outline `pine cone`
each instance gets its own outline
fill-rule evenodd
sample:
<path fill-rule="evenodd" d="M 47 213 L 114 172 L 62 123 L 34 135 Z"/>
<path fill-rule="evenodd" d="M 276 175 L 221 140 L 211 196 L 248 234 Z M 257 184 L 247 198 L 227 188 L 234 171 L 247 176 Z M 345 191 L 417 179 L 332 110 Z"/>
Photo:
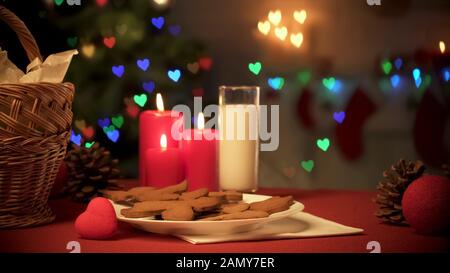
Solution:
<path fill-rule="evenodd" d="M 65 159 L 69 172 L 69 180 L 65 189 L 64 192 L 70 195 L 74 201 L 83 202 L 88 202 L 93 198 L 101 195 L 100 190 L 105 189 L 120 189 L 115 179 L 119 178 L 120 171 L 117 166 L 118 164 L 118 159 L 112 159 L 110 152 L 103 147 L 100 147 L 100 143 L 96 143 L 89 148 L 86 148 L 84 143 L 80 146 L 73 144 L 67 154 Z"/>
<path fill-rule="evenodd" d="M 393 165 L 383 173 L 383 179 L 377 187 L 378 193 L 375 201 L 379 206 L 379 208 L 375 215 L 383 221 L 394 224 L 405 225 L 407 224 L 402 212 L 402 198 L 404 192 L 411 182 L 420 177 L 423 173 L 426 167 L 421 161 L 412 161 L 408 162 L 402 159 Z"/>

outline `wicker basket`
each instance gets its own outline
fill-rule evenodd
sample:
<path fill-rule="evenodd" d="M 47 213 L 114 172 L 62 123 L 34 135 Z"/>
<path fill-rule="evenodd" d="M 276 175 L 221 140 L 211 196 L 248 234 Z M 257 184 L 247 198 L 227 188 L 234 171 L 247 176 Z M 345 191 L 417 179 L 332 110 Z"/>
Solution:
<path fill-rule="evenodd" d="M 38 225 L 51 222 L 55 217 L 47 203 L 49 194 L 61 163 L 65 155 L 67 144 L 70 138 L 72 118 L 72 104 L 74 93 L 74 86 L 70 83 L 32 83 L 28 84 L 0 84 L 0 228 L 14 228 Z M 0 5 L 0 19 L 7 23 L 16 33 L 31 62 L 36 57 L 42 59 L 35 40 L 22 21 L 7 9 Z"/>

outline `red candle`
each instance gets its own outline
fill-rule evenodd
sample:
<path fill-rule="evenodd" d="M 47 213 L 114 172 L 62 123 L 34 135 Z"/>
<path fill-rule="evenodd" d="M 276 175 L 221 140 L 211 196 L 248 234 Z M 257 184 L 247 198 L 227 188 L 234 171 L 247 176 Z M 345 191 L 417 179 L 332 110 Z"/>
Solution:
<path fill-rule="evenodd" d="M 185 172 L 189 187 L 189 190 L 194 190 L 199 188 L 206 187 L 211 191 L 218 190 L 217 173 L 217 131 L 213 129 L 204 129 L 204 118 L 201 112 L 198 119 L 198 129 L 185 130 L 183 134 L 182 148 L 185 161 Z"/>
<path fill-rule="evenodd" d="M 179 147 L 179 141 L 176 137 L 172 136 L 171 131 L 173 126 L 179 126 L 180 130 L 183 128 L 183 121 L 181 113 L 172 111 L 164 111 L 164 105 L 160 94 L 157 94 L 156 101 L 158 110 L 152 110 L 144 111 L 140 114 L 139 123 L 139 180 L 142 186 L 144 185 L 146 180 L 146 166 L 145 161 L 146 151 L 151 148 L 160 148 L 160 141 L 161 135 L 165 134 L 167 137 L 167 147 L 172 148 Z"/>
<path fill-rule="evenodd" d="M 184 180 L 184 169 L 182 155 L 181 151 L 178 147 L 174 148 L 167 147 L 167 138 L 165 134 L 162 134 L 160 140 L 160 148 L 155 148 L 147 149 L 145 156 L 145 163 L 146 173 L 144 186 L 160 187 L 164 187 L 176 184 Z"/>

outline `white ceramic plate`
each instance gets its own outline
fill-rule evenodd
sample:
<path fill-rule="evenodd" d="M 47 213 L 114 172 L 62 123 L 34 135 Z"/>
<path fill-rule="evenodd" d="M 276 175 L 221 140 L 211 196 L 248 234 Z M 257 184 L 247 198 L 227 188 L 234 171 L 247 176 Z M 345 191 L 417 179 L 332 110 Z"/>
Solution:
<path fill-rule="evenodd" d="M 149 232 L 165 234 L 199 235 L 212 234 L 228 234 L 251 231 L 266 223 L 284 218 L 301 211 L 305 208 L 302 203 L 295 201 L 288 210 L 272 214 L 268 217 L 264 218 L 245 219 L 235 220 L 211 221 L 174 221 L 156 220 L 152 217 L 140 218 L 126 218 L 120 214 L 121 209 L 126 208 L 127 206 L 116 204 L 111 201 L 114 207 L 118 220 L 129 223 L 135 227 Z M 252 194 L 243 194 L 243 201 L 250 203 L 264 200 L 270 198 L 271 196 Z"/>

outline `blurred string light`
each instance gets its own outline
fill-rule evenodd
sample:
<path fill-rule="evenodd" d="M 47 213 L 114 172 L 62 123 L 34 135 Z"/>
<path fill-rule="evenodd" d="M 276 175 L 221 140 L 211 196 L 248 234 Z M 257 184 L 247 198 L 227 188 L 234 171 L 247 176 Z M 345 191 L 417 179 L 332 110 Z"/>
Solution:
<path fill-rule="evenodd" d="M 248 68 L 254 75 L 258 75 L 260 72 L 262 68 L 262 66 L 261 62 L 257 61 L 254 63 L 250 63 L 248 64 Z"/>
<path fill-rule="evenodd" d="M 272 78 L 268 78 L 268 84 L 272 89 L 277 90 L 281 90 L 283 88 L 285 81 L 283 77 L 274 77 Z"/>
<path fill-rule="evenodd" d="M 446 47 L 444 41 L 440 41 L 439 44 L 439 48 L 441 53 L 444 54 L 445 52 Z"/>
<path fill-rule="evenodd" d="M 399 75 L 397 74 L 395 74 L 391 76 L 390 79 L 391 84 L 394 89 L 395 89 L 400 85 L 400 81 L 401 79 Z"/>
<path fill-rule="evenodd" d="M 275 34 L 277 37 L 279 39 L 283 41 L 285 40 L 288 33 L 287 28 L 283 26 L 284 27 L 279 27 L 275 28 Z"/>
<path fill-rule="evenodd" d="M 117 32 L 121 35 L 127 34 L 126 33 L 128 30 L 128 26 L 124 23 L 122 24 L 115 25 L 117 26 L 115 28 Z"/>
<path fill-rule="evenodd" d="M 93 141 L 91 142 L 85 142 L 85 147 L 89 149 L 97 142 Z"/>
<path fill-rule="evenodd" d="M 378 83 L 379 87 L 382 92 L 387 93 L 391 90 L 391 83 L 389 79 L 385 77 L 383 77 L 383 79 L 382 77 Z"/>
<path fill-rule="evenodd" d="M 87 58 L 92 58 L 94 56 L 95 52 L 96 49 L 94 44 L 85 44 L 81 47 L 81 51 L 83 55 Z"/>
<path fill-rule="evenodd" d="M 445 82 L 448 82 L 450 79 L 450 67 L 447 67 L 442 70 L 442 75 Z"/>
<path fill-rule="evenodd" d="M 298 48 L 302 45 L 303 41 L 303 34 L 300 32 L 296 34 L 292 33 L 290 37 L 290 40 L 293 45 Z"/>
<path fill-rule="evenodd" d="M 420 84 L 421 86 L 422 81 L 421 72 L 419 68 L 414 68 L 412 72 L 413 77 L 416 88 L 419 88 Z"/>
<path fill-rule="evenodd" d="M 333 89 L 336 82 L 336 79 L 334 77 L 330 77 L 328 78 L 324 78 L 322 79 L 322 83 L 330 92 Z"/>
<path fill-rule="evenodd" d="M 109 140 L 110 140 L 115 143 L 117 142 L 120 136 L 120 131 L 113 126 L 115 125 L 111 125 L 108 127 L 103 128 L 104 133 L 105 133 Z"/>
<path fill-rule="evenodd" d="M 420 78 L 421 74 L 421 72 L 419 68 L 414 68 L 412 72 L 414 80 L 416 80 Z"/>
<path fill-rule="evenodd" d="M 421 86 L 422 82 L 422 78 L 421 77 L 415 80 L 415 84 L 416 88 L 419 88 Z"/>
<path fill-rule="evenodd" d="M 269 34 L 271 27 L 270 22 L 266 20 L 267 21 L 262 22 L 258 22 L 258 29 L 262 34 L 267 35 Z"/>
<path fill-rule="evenodd" d="M 271 23 L 276 26 L 278 26 L 281 21 L 282 17 L 281 11 L 279 10 L 275 10 L 277 11 L 269 11 L 268 18 Z"/>
<path fill-rule="evenodd" d="M 77 134 L 72 130 L 71 132 L 70 141 L 75 144 L 75 145 L 80 146 L 81 144 L 82 139 L 81 134 Z"/>
<path fill-rule="evenodd" d="M 113 36 L 109 36 L 111 37 L 103 37 L 103 43 L 106 47 L 111 49 L 112 48 L 115 46 L 116 42 L 116 38 Z"/>
<path fill-rule="evenodd" d="M 381 64 L 381 68 L 383 72 L 385 75 L 389 75 L 392 69 L 392 65 L 390 61 L 387 59 L 383 59 L 385 60 L 382 60 Z"/>
<path fill-rule="evenodd" d="M 270 10 L 267 17 L 267 20 L 258 21 L 257 26 L 258 31 L 267 37 L 273 28 L 273 33 L 277 40 L 284 42 L 286 41 L 289 36 L 288 43 L 289 41 L 293 47 L 300 48 L 304 41 L 304 37 L 303 32 L 299 31 L 295 33 L 291 33 L 286 26 L 281 24 L 283 17 L 281 10 L 277 9 L 278 10 Z M 304 10 L 297 11 L 297 10 L 293 12 L 292 16 L 295 21 L 300 24 L 304 24 L 306 20 L 307 16 L 307 12 Z M 284 23 L 289 23 L 288 21 Z"/>
<path fill-rule="evenodd" d="M 297 74 L 297 79 L 300 84 L 302 87 L 306 86 L 310 83 L 312 76 L 312 74 L 310 70 L 304 69 L 306 70 L 299 71 Z"/>
<path fill-rule="evenodd" d="M 304 23 L 307 17 L 307 14 L 305 10 L 300 10 L 302 11 L 294 11 L 293 16 L 295 20 L 301 24 L 305 24 Z"/>
<path fill-rule="evenodd" d="M 422 77 L 421 78 L 421 83 L 418 87 L 418 88 L 421 92 L 422 93 L 430 86 L 431 82 L 431 76 L 427 74 Z"/>
<path fill-rule="evenodd" d="M 336 80 L 334 86 L 331 91 L 335 93 L 339 93 L 342 89 L 343 84 L 341 80 L 337 79 Z"/>
<path fill-rule="evenodd" d="M 403 64 L 403 60 L 400 58 L 396 58 L 394 62 L 394 65 L 397 70 L 400 70 L 401 69 Z"/>
<path fill-rule="evenodd" d="M 130 117 L 135 118 L 136 118 L 140 111 L 140 110 L 139 106 L 136 105 L 133 98 L 124 98 L 124 102 L 126 106 L 126 112 Z M 105 125 L 109 125 L 109 120 L 108 118 L 106 119 L 100 119 L 98 120 L 98 124 L 101 128 L 102 127 Z"/>
<path fill-rule="evenodd" d="M 322 81 L 323 86 L 330 91 L 334 93 L 338 93 L 341 91 L 343 84 L 341 80 L 337 79 L 334 77 L 331 77 L 327 78 L 323 78 Z"/>
<path fill-rule="evenodd" d="M 134 102 L 141 107 L 144 107 L 147 102 L 147 95 L 144 93 L 140 94 L 139 96 L 139 94 L 135 94 L 133 98 Z"/>

